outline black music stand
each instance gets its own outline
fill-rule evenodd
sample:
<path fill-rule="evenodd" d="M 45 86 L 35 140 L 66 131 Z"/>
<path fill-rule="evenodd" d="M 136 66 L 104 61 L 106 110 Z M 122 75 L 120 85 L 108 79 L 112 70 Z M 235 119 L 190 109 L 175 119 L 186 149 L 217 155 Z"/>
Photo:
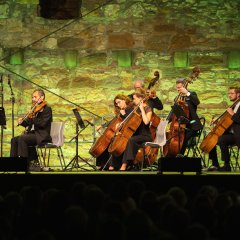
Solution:
<path fill-rule="evenodd" d="M 181 128 L 181 124 L 186 124 L 190 122 L 188 118 L 187 117 L 186 113 L 185 113 L 180 105 L 176 105 L 176 104 L 172 106 L 171 105 L 172 111 L 175 115 L 178 120 L 179 125 L 178 128 L 178 140 L 179 138 L 178 145 L 178 152 L 177 157 L 185 157 L 180 154 L 180 137 L 181 131 L 180 133 Z"/>
<path fill-rule="evenodd" d="M 81 132 L 85 130 L 90 123 L 87 120 L 87 125 L 85 125 L 84 120 L 83 122 L 82 118 L 77 109 L 73 109 L 73 112 L 76 118 L 76 135 L 68 142 L 70 142 L 75 139 L 76 147 L 76 152 L 75 156 L 72 159 L 64 169 L 64 171 L 68 170 L 69 166 L 71 171 L 74 168 L 78 169 L 80 168 L 82 169 L 86 171 L 92 171 L 83 167 L 85 166 L 82 166 L 80 167 L 79 162 L 80 161 L 84 162 L 84 163 L 96 171 L 96 167 L 89 163 L 88 160 L 85 159 L 80 156 L 78 152 L 78 137 Z M 81 129 L 79 131 L 79 125 Z M 71 168 L 70 166 L 71 164 Z"/>

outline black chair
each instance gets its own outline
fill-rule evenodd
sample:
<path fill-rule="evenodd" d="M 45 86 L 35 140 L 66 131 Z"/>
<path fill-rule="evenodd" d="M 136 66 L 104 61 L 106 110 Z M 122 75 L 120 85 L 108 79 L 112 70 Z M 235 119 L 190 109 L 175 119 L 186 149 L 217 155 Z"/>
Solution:
<path fill-rule="evenodd" d="M 184 155 L 188 157 L 192 152 L 192 157 L 200 157 L 204 168 L 208 167 L 207 166 L 205 161 L 205 157 L 204 153 L 202 153 L 199 147 L 200 141 L 202 138 L 204 134 L 204 130 L 206 121 L 204 117 L 201 117 L 200 120 L 203 127 L 201 128 L 203 129 L 198 130 L 196 135 L 191 138 L 188 142 L 188 145 L 186 151 L 186 155 Z"/>

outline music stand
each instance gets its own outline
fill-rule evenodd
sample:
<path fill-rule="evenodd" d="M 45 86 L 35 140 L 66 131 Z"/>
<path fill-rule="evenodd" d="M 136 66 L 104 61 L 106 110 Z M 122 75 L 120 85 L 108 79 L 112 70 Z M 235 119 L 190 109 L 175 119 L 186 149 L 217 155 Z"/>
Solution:
<path fill-rule="evenodd" d="M 81 132 L 85 130 L 88 125 L 90 125 L 90 124 L 87 120 L 87 125 L 85 125 L 84 121 L 83 121 L 81 116 L 77 109 L 73 109 L 73 112 L 77 121 L 76 122 L 76 134 L 70 141 L 70 142 L 74 139 L 75 139 L 76 147 L 76 153 L 74 157 L 73 158 L 64 169 L 66 171 L 71 164 L 71 170 L 74 168 L 79 169 L 77 168 L 81 168 L 86 171 L 90 171 L 89 169 L 83 168 L 83 166 L 80 167 L 79 162 L 79 160 L 83 161 L 84 163 L 95 170 L 96 170 L 96 167 L 91 164 L 86 160 L 79 155 L 78 152 L 78 137 Z M 79 131 L 79 125 L 81 129 Z"/>
<path fill-rule="evenodd" d="M 186 113 L 185 113 L 180 105 L 174 104 L 176 105 L 171 106 L 172 110 L 172 111 L 175 115 L 178 120 L 179 125 L 178 128 L 178 140 L 179 138 L 178 145 L 178 153 L 179 157 L 184 157 L 180 155 L 180 136 L 181 124 L 186 124 L 190 122 L 188 118 L 187 117 Z"/>

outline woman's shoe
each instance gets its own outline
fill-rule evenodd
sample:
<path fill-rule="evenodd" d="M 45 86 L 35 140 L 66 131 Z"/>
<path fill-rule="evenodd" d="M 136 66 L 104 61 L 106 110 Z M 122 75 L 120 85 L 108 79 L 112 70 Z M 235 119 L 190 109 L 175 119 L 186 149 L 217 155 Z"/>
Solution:
<path fill-rule="evenodd" d="M 128 163 L 123 163 L 120 168 L 119 170 L 122 171 L 126 171 L 128 165 L 126 164 Z"/>

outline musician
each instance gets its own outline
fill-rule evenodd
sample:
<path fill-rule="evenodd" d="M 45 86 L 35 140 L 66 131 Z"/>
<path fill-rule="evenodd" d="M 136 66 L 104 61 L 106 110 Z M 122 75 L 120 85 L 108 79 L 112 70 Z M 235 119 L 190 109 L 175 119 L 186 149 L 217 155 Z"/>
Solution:
<path fill-rule="evenodd" d="M 52 140 L 50 135 L 50 131 L 52 119 L 52 111 L 51 107 L 46 104 L 44 91 L 40 89 L 36 89 L 32 94 L 32 104 L 36 108 L 32 107 L 30 111 L 24 118 L 20 118 L 17 120 L 18 124 L 26 128 L 26 131 L 22 135 L 12 138 L 11 141 L 10 157 L 24 157 L 30 160 L 37 160 L 35 159 L 29 159 L 32 155 L 36 156 L 36 149 L 31 147 L 31 149 L 27 146 L 33 146 L 42 144 L 47 142 L 51 142 Z M 39 111 L 35 112 L 34 113 L 34 109 Z M 30 153 L 29 151 L 34 151 Z"/>
<path fill-rule="evenodd" d="M 152 116 L 152 109 L 147 103 L 147 101 L 143 101 L 147 96 L 147 95 L 146 91 L 142 88 L 138 88 L 134 94 L 133 95 L 133 101 L 136 106 L 139 105 L 139 110 L 142 117 L 142 120 L 139 126 L 132 136 L 133 137 L 130 137 L 128 141 L 125 149 L 121 157 L 117 158 L 117 160 L 113 155 L 113 166 L 115 167 L 119 160 L 121 158 L 121 165 L 119 170 L 122 171 L 126 171 L 128 166 L 128 165 L 132 165 L 137 153 L 139 148 L 140 148 L 142 143 L 149 141 L 152 141 L 149 125 L 150 125 L 150 121 Z M 116 167 L 115 170 L 117 170 Z"/>
<path fill-rule="evenodd" d="M 222 171 L 231 171 L 229 146 L 236 145 L 240 148 L 240 102 L 238 102 L 235 106 L 234 108 L 228 108 L 227 111 L 232 117 L 231 118 L 233 122 L 231 126 L 225 131 L 223 135 L 219 137 L 217 146 L 218 145 L 219 145 L 221 152 L 221 158 L 223 162 L 224 160 L 224 166 L 220 167 L 217 156 L 217 147 L 215 146 L 209 153 L 209 157 L 212 161 L 212 166 L 208 167 L 208 171 L 213 171 L 217 170 Z M 229 87 L 228 94 L 229 100 L 233 102 L 237 101 L 240 97 L 240 88 L 234 87 Z"/>
<path fill-rule="evenodd" d="M 114 112 L 116 116 L 116 117 L 120 117 L 123 121 L 127 115 L 132 111 L 133 107 L 133 103 L 131 99 L 127 96 L 122 94 L 118 94 L 114 99 L 113 101 L 114 105 Z M 96 158 L 96 166 L 100 167 L 99 168 L 99 170 L 102 170 L 110 156 L 109 152 L 107 147 L 106 149 L 100 156 Z M 109 165 L 108 169 L 110 170 L 114 170 L 114 168 L 111 163 L 113 163 L 110 161 L 108 165 Z M 111 120 L 110 123 L 108 124 L 111 124 Z M 117 127 L 118 126 L 114 127 L 117 128 Z"/>
<path fill-rule="evenodd" d="M 181 97 L 182 101 L 186 102 L 189 115 L 188 117 L 181 117 L 180 120 L 180 126 L 182 122 L 183 123 L 186 123 L 186 127 L 184 131 L 184 138 L 182 146 L 179 154 L 183 156 L 185 152 L 188 145 L 189 140 L 193 137 L 197 135 L 198 131 L 199 130 L 203 127 L 197 114 L 197 107 L 200 103 L 199 99 L 196 92 L 192 91 L 190 91 L 186 88 L 185 87 L 185 79 L 177 79 L 176 82 L 176 88 Z"/>
<path fill-rule="evenodd" d="M 153 93 L 149 88 L 147 91 L 148 95 L 149 93 L 150 98 L 148 100 L 148 105 L 153 109 L 161 110 L 163 109 L 163 105 L 160 99 L 154 94 Z M 144 88 L 144 82 L 142 80 L 138 80 L 134 82 L 134 87 L 135 91 L 140 88 Z M 129 96 L 132 100 L 133 98 L 133 94 L 130 94 Z"/>

